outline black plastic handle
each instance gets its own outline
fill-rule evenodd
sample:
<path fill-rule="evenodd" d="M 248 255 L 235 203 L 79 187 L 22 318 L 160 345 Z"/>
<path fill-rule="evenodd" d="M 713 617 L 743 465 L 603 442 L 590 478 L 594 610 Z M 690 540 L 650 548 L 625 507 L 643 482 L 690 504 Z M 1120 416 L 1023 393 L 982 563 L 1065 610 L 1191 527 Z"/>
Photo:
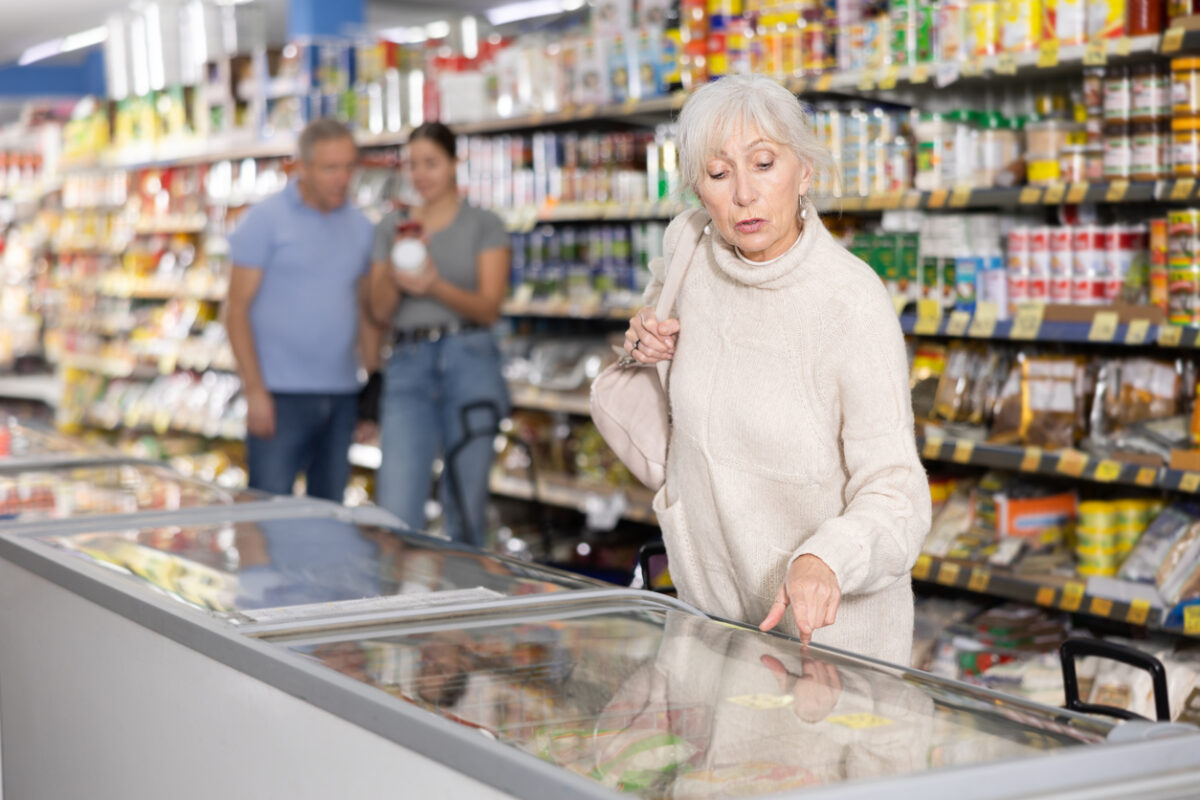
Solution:
<path fill-rule="evenodd" d="M 1166 673 L 1163 665 L 1157 658 L 1131 647 L 1095 639 L 1076 638 L 1064 641 L 1060 649 L 1060 656 L 1063 673 L 1066 709 L 1085 713 L 1100 714 L 1126 720 L 1144 719 L 1141 715 L 1111 706 L 1085 703 L 1080 700 L 1075 659 L 1081 657 L 1094 656 L 1117 661 L 1147 671 L 1152 679 L 1156 711 L 1158 721 L 1170 721 L 1170 708 Z"/>
<path fill-rule="evenodd" d="M 639 549 L 637 556 L 637 561 L 642 577 L 643 585 L 645 589 L 653 591 L 660 591 L 655 589 L 651 586 L 650 569 L 650 559 L 656 556 L 662 556 L 666 554 L 666 550 L 665 543 L 661 540 L 655 540 L 644 543 Z"/>

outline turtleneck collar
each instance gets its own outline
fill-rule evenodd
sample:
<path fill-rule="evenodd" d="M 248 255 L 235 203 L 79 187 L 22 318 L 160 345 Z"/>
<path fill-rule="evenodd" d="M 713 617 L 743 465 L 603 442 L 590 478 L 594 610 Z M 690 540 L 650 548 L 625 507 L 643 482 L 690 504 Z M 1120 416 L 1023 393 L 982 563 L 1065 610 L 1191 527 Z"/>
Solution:
<path fill-rule="evenodd" d="M 805 197 L 803 201 L 807 213 L 800 236 L 786 252 L 778 257 L 764 262 L 755 262 L 744 259 L 735 247 L 721 236 L 715 225 L 710 224 L 710 249 L 718 268 L 733 280 L 744 285 L 762 288 L 771 288 L 788 283 L 787 278 L 806 261 L 816 242 L 825 231 L 812 201 Z"/>

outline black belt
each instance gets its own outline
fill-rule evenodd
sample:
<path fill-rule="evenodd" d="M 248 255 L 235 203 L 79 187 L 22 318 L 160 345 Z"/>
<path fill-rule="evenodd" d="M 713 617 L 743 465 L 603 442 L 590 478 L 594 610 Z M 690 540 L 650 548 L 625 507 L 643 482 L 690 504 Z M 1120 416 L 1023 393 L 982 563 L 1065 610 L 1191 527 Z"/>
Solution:
<path fill-rule="evenodd" d="M 394 331 L 393 346 L 401 346 L 429 342 L 435 342 L 446 337 L 477 331 L 487 330 L 484 326 L 468 323 L 453 323 L 445 325 Z"/>

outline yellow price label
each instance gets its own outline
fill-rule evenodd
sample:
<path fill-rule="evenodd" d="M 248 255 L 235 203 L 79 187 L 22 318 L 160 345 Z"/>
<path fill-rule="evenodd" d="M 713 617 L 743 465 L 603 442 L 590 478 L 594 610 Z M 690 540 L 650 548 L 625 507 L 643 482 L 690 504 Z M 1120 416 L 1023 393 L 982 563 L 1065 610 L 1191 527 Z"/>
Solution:
<path fill-rule="evenodd" d="M 998 316 L 998 307 L 993 301 L 977 302 L 972 322 L 968 330 L 968 336 L 975 338 L 990 338 L 994 335 Z"/>
<path fill-rule="evenodd" d="M 1056 205 L 1060 204 L 1064 201 L 1068 187 L 1067 184 L 1057 183 L 1049 186 L 1046 190 L 1043 199 L 1043 203 L 1049 205 Z"/>
<path fill-rule="evenodd" d="M 1043 303 L 1027 302 L 1019 305 L 1010 335 L 1013 340 L 1034 340 L 1039 335 L 1045 308 Z"/>
<path fill-rule="evenodd" d="M 929 555 L 922 553 L 918 557 L 912 571 L 913 578 L 919 580 L 927 580 L 932 566 L 932 560 Z"/>
<path fill-rule="evenodd" d="M 908 303 L 908 298 L 904 295 L 898 294 L 892 296 L 892 301 L 897 314 L 898 315 L 902 314 Z"/>
<path fill-rule="evenodd" d="M 1184 492 L 1193 493 L 1200 489 L 1200 473 L 1194 472 L 1185 472 L 1180 481 L 1179 489 Z"/>
<path fill-rule="evenodd" d="M 1098 463 L 1095 472 L 1095 480 L 1102 482 L 1112 482 L 1117 480 L 1120 476 L 1122 469 L 1121 463 L 1113 460 L 1106 459 Z"/>
<path fill-rule="evenodd" d="M 921 63 L 914 66 L 910 77 L 909 82 L 913 84 L 922 84 L 928 82 L 929 76 L 929 65 L 925 63 Z"/>
<path fill-rule="evenodd" d="M 893 720 L 866 712 L 857 712 L 827 718 L 828 722 L 844 726 L 853 730 L 859 730 L 887 726 L 893 724 Z"/>
<path fill-rule="evenodd" d="M 1057 468 L 1057 472 L 1074 477 L 1080 477 L 1086 469 L 1090 458 L 1083 452 L 1073 449 L 1067 449 L 1060 452 Z"/>
<path fill-rule="evenodd" d="M 960 573 L 960 567 L 957 563 L 949 562 L 943 562 L 939 567 L 937 579 L 937 583 L 948 586 L 955 585 Z"/>
<path fill-rule="evenodd" d="M 1088 337 L 1089 342 L 1111 342 L 1115 339 L 1119 323 L 1119 314 L 1114 311 L 1103 311 L 1095 313 Z"/>
<path fill-rule="evenodd" d="M 869 210 L 882 210 L 886 201 L 886 195 L 881 195 L 877 194 L 866 197 L 866 208 Z"/>
<path fill-rule="evenodd" d="M 1089 182 L 1075 182 L 1070 185 L 1066 200 L 1067 204 L 1078 204 L 1083 202 L 1090 188 Z"/>
<path fill-rule="evenodd" d="M 1125 197 L 1128 191 L 1129 185 L 1129 181 L 1125 180 L 1114 180 L 1109 185 L 1105 200 L 1110 203 L 1121 202 Z"/>
<path fill-rule="evenodd" d="M 1085 585 L 1076 581 L 1070 581 L 1063 587 L 1060 605 L 1063 610 L 1075 612 L 1079 610 L 1086 591 Z"/>
<path fill-rule="evenodd" d="M 1043 452 L 1041 448 L 1034 446 L 1030 446 L 1025 449 L 1020 467 L 1020 471 L 1027 472 L 1035 472 L 1040 468 Z"/>
<path fill-rule="evenodd" d="M 816 90 L 819 92 L 828 92 L 832 86 L 834 78 L 834 73 L 828 72 L 819 77 L 816 84 Z"/>
<path fill-rule="evenodd" d="M 1132 50 L 1132 39 L 1128 36 L 1119 36 L 1114 43 L 1114 52 L 1120 56 L 1129 56 Z"/>
<path fill-rule="evenodd" d="M 998 56 L 995 72 L 999 75 L 1016 75 L 1019 67 L 1014 53 L 1003 53 Z"/>
<path fill-rule="evenodd" d="M 969 203 L 972 191 L 971 186 L 956 186 L 953 191 L 950 198 L 950 206 L 954 208 L 959 208 L 966 207 Z"/>
<path fill-rule="evenodd" d="M 923 299 L 918 301 L 918 306 L 917 310 L 918 318 L 913 332 L 920 335 L 936 335 L 940 328 L 942 316 L 942 310 L 940 301 L 935 299 Z"/>
<path fill-rule="evenodd" d="M 1059 62 L 1059 49 L 1057 39 L 1044 40 L 1039 47 L 1037 66 L 1040 68 L 1049 68 L 1056 67 Z"/>
<path fill-rule="evenodd" d="M 1181 48 L 1185 34 L 1185 30 L 1181 27 L 1170 27 L 1163 35 L 1161 42 L 1160 52 L 1166 54 L 1175 53 Z"/>
<path fill-rule="evenodd" d="M 946 204 L 949 195 L 949 191 L 945 189 L 939 189 L 932 192 L 927 207 L 933 209 L 943 208 Z"/>
<path fill-rule="evenodd" d="M 952 460 L 957 463 L 969 463 L 972 457 L 975 445 L 975 441 L 968 439 L 958 439 L 955 444 Z"/>
<path fill-rule="evenodd" d="M 587 104 L 581 108 L 577 116 L 582 119 L 590 118 L 595 116 L 597 112 L 597 105 L 593 103 L 594 104 Z"/>
<path fill-rule="evenodd" d="M 861 211 L 865 206 L 865 198 L 854 196 L 856 197 L 845 197 L 842 201 L 842 211 Z"/>
<path fill-rule="evenodd" d="M 1200 605 L 1189 605 L 1184 608 L 1184 631 L 1185 635 L 1193 636 L 1200 635 Z"/>
<path fill-rule="evenodd" d="M 1129 610 L 1126 616 L 1126 621 L 1132 624 L 1139 625 L 1144 625 L 1147 620 L 1151 606 L 1150 602 L 1142 598 L 1136 598 L 1130 602 Z"/>
<path fill-rule="evenodd" d="M 922 451 L 924 458 L 932 460 L 940 459 L 943 442 L 943 438 L 930 438 L 925 441 Z"/>
<path fill-rule="evenodd" d="M 1143 467 L 1139 469 L 1134 481 L 1138 486 L 1154 486 L 1158 479 L 1158 469 L 1151 467 Z"/>
<path fill-rule="evenodd" d="M 1040 204 L 1043 190 L 1039 187 L 1027 187 L 1021 190 L 1019 197 L 1019 203 L 1023 205 L 1029 205 Z"/>
<path fill-rule="evenodd" d="M 1126 345 L 1140 345 L 1145 343 L 1148 335 L 1150 324 L 1149 320 L 1143 319 L 1138 319 L 1130 322 L 1127 329 L 1125 340 Z"/>
<path fill-rule="evenodd" d="M 904 198 L 905 192 L 899 191 L 888 192 L 884 197 L 882 208 L 889 210 L 900 208 Z"/>
<path fill-rule="evenodd" d="M 990 573 L 987 569 L 981 568 L 973 568 L 968 583 L 968 589 L 975 592 L 986 593 L 990 582 Z"/>
<path fill-rule="evenodd" d="M 1104 617 L 1110 617 L 1113 606 L 1113 602 L 1107 598 L 1093 597 L 1089 605 L 1089 613 L 1095 616 Z"/>
<path fill-rule="evenodd" d="M 857 85 L 859 90 L 865 92 L 874 90 L 877 82 L 876 75 L 872 72 L 868 70 L 863 70 L 861 74 Z"/>
<path fill-rule="evenodd" d="M 626 99 L 622 105 L 622 109 L 623 113 L 631 113 L 636 110 L 640 102 L 640 98 L 634 97 L 630 97 Z"/>
<path fill-rule="evenodd" d="M 1054 602 L 1055 590 L 1053 587 L 1042 587 L 1038 589 L 1035 599 L 1036 605 L 1048 606 L 1052 606 Z"/>
<path fill-rule="evenodd" d="M 976 77 L 982 74 L 984 69 L 982 58 L 978 56 L 972 56 L 963 64 L 961 74 L 965 77 Z"/>
<path fill-rule="evenodd" d="M 946 329 L 946 335 L 951 336 L 960 337 L 965 335 L 971 320 L 971 315 L 965 311 L 955 311 L 951 313 Z"/>
<path fill-rule="evenodd" d="M 1096 39 L 1088 42 L 1085 49 L 1083 65 L 1088 66 L 1103 66 L 1107 64 L 1107 41 L 1103 39 Z"/>
<path fill-rule="evenodd" d="M 1184 201 L 1190 199 L 1194 191 L 1196 181 L 1192 178 L 1177 179 L 1172 188 L 1170 195 L 1170 199 L 1176 201 Z"/>
<path fill-rule="evenodd" d="M 922 193 L 918 191 L 909 191 L 904 195 L 903 208 L 910 210 L 914 210 L 920 208 L 921 201 L 923 197 Z"/>
<path fill-rule="evenodd" d="M 1178 347 L 1181 341 L 1183 332 L 1183 328 L 1175 325 L 1164 325 L 1159 328 L 1158 335 L 1158 345 L 1164 347 Z"/>
<path fill-rule="evenodd" d="M 900 67 L 894 65 L 888 68 L 879 82 L 879 88 L 884 91 L 895 89 L 900 75 Z"/>

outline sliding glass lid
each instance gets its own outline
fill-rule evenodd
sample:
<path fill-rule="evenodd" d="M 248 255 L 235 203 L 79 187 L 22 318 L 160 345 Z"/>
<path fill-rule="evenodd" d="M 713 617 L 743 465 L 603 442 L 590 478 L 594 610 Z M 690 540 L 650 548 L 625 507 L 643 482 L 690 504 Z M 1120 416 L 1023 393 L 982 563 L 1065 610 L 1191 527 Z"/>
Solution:
<path fill-rule="evenodd" d="M 1008 701 L 916 672 L 893 669 L 675 610 L 614 610 L 611 606 L 593 610 L 501 613 L 444 626 L 412 624 L 283 640 L 276 643 L 397 698 L 623 793 L 644 798 L 707 798 L 760 795 L 850 781 L 891 777 L 927 770 L 1041 756 L 1103 740 L 1110 726 L 1018 701 Z"/>
<path fill-rule="evenodd" d="M 247 522 L 213 523 L 42 536 L 38 540 L 118 571 L 144 585 L 194 607 L 218 612 L 240 623 L 284 623 L 331 615 L 343 617 L 366 612 L 408 611 L 439 605 L 488 602 L 503 597 L 602 587 L 599 583 L 544 567 L 463 548 L 425 536 L 317 516 Z"/>

